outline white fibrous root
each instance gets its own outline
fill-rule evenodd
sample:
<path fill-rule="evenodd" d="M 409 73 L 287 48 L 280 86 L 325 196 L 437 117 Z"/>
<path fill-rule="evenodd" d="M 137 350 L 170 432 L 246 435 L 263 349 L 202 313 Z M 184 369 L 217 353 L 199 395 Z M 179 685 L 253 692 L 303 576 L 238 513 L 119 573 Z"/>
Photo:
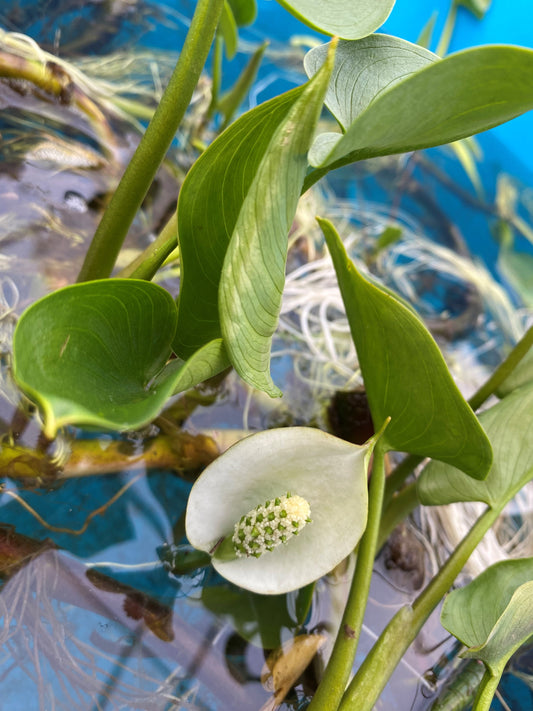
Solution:
<path fill-rule="evenodd" d="M 289 539 L 298 534 L 306 524 L 311 522 L 310 513 L 310 505 L 302 496 L 287 494 L 260 505 L 241 517 L 240 521 L 235 526 L 232 541 L 237 557 L 260 557 L 263 553 L 272 551 L 278 545 L 287 543 Z"/>

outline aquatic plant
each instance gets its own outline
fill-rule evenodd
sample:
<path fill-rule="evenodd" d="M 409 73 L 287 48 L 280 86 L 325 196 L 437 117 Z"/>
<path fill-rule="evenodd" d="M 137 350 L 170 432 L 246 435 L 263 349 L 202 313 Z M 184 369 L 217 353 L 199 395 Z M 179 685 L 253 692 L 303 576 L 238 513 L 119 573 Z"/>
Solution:
<path fill-rule="evenodd" d="M 479 47 L 442 58 L 417 45 L 376 32 L 392 8 L 394 0 L 337 0 L 326 7 L 315 0 L 283 0 L 282 4 L 306 24 L 336 38 L 311 50 L 305 60 L 308 82 L 250 110 L 228 125 L 192 164 L 179 193 L 177 212 L 147 251 L 117 278 L 110 277 L 126 234 L 186 112 L 214 38 L 216 76 L 223 47 L 230 57 L 236 46 L 239 25 L 250 22 L 256 10 L 254 0 L 199 0 L 178 62 L 144 136 L 110 202 L 87 253 L 76 284 L 61 289 L 30 306 L 21 316 L 15 333 L 13 373 L 21 389 L 40 407 L 45 435 L 50 438 L 64 425 L 89 425 L 121 430 L 146 425 L 160 412 L 168 398 L 232 367 L 247 384 L 275 398 L 281 394 L 270 373 L 271 348 L 282 304 L 289 233 L 301 194 L 334 169 L 354 162 L 453 142 L 505 122 L 533 108 L 533 50 L 508 46 Z M 309 709 L 370 711 L 409 644 L 455 580 L 473 550 L 512 497 L 532 478 L 531 369 L 521 370 L 521 388 L 508 379 L 533 342 L 532 328 L 467 404 L 453 380 L 438 346 L 410 304 L 352 262 L 332 221 L 318 218 L 333 264 L 378 439 L 358 448 L 307 428 L 264 432 L 242 441 L 212 463 L 193 488 L 188 505 L 187 530 L 191 543 L 211 555 L 214 568 L 241 587 L 268 594 L 297 589 L 325 574 L 357 546 L 357 559 L 350 593 L 331 658 Z M 377 551 L 390 526 L 419 504 L 441 504 L 456 500 L 483 501 L 487 508 L 420 596 L 395 615 L 349 685 Z M 179 244 L 181 274 L 178 300 L 149 280 Z M 220 113 L 225 125 L 250 79 L 236 85 L 231 103 L 217 95 L 218 75 L 208 116 Z M 492 657 L 476 709 L 485 708 L 498 669 Z M 337 121 L 341 131 L 316 134 L 324 103 Z M 389 451 L 407 454 L 386 482 L 385 472 Z M 404 483 L 413 468 L 425 458 L 431 459 L 417 485 Z M 477 417 L 475 411 L 501 388 L 509 388 L 500 402 Z M 375 450 L 367 495 L 365 456 Z M 7 62 L 0 70 L 10 77 L 14 68 Z M 45 75 L 58 92 L 57 75 Z M 484 11 L 480 3 L 468 3 L 477 13 Z"/>

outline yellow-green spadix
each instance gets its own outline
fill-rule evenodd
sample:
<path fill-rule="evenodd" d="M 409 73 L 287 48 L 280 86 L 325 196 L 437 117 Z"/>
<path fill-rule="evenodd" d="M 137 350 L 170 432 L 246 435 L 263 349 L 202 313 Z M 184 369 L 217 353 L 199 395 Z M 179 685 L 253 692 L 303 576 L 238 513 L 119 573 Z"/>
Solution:
<path fill-rule="evenodd" d="M 354 445 L 316 429 L 299 427 L 264 431 L 250 436 L 233 446 L 205 469 L 191 490 L 186 515 L 186 533 L 191 544 L 200 550 L 212 552 L 223 546 L 234 551 L 236 555 L 213 555 L 212 565 L 223 577 L 244 588 L 263 594 L 279 594 L 300 588 L 328 573 L 354 549 L 366 527 L 367 511 L 367 479 L 368 463 L 374 441 L 362 446 Z M 264 521 L 270 515 L 276 529 Z M 246 547 L 238 547 L 246 538 Z"/>

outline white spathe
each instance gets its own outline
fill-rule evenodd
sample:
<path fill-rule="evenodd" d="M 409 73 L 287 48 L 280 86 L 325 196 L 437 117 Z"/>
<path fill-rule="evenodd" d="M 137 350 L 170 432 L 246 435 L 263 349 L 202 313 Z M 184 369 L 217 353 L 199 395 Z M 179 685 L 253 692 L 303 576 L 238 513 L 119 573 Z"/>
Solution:
<path fill-rule="evenodd" d="M 279 594 L 300 588 L 328 573 L 354 549 L 365 530 L 367 515 L 367 472 L 373 441 L 360 447 L 313 428 L 293 427 L 264 431 L 250 436 L 234 445 L 206 468 L 191 490 L 186 513 L 186 533 L 191 544 L 199 550 L 210 552 L 222 537 L 232 536 L 236 522 L 250 510 L 270 499 L 290 493 L 304 498 L 310 505 L 312 521 L 296 537 L 257 558 L 243 557 L 232 560 L 212 559 L 213 566 L 223 577 L 245 589 L 264 594 Z"/>

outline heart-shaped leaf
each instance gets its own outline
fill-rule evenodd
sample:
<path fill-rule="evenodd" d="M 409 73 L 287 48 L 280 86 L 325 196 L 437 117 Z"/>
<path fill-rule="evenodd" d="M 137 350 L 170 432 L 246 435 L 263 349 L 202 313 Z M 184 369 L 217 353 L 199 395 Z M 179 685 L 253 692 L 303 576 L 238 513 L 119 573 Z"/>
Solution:
<path fill-rule="evenodd" d="M 361 41 L 353 41 L 352 62 L 346 61 L 338 67 L 334 80 L 348 93 L 354 76 L 367 69 L 377 76 L 371 83 L 380 92 L 373 100 L 359 113 L 333 147 L 328 143 L 329 153 L 324 155 L 324 145 L 319 153 L 313 148 L 310 157 L 311 164 L 330 169 L 361 159 L 410 151 L 448 143 L 485 130 L 509 120 L 533 108 L 532 76 L 533 72 L 533 50 L 511 46 L 488 46 L 469 49 L 428 64 L 385 90 L 379 79 L 380 64 L 374 62 L 363 41 L 363 58 L 360 62 L 358 48 Z M 350 97 L 337 98 L 337 103 L 351 104 Z M 347 57 L 349 48 L 344 47 Z"/>
<path fill-rule="evenodd" d="M 485 662 L 494 676 L 501 674 L 506 663 L 512 655 L 533 633 L 533 558 L 501 561 L 487 569 L 472 582 L 463 588 L 455 590 L 449 594 L 445 601 L 441 615 L 441 621 L 444 627 L 469 648 L 462 656 L 478 658 Z"/>
<path fill-rule="evenodd" d="M 169 358 L 177 320 L 176 306 L 170 294 L 160 287 L 149 282 L 138 280 L 108 279 L 69 286 L 44 297 L 24 312 L 15 330 L 13 348 L 14 359 L 13 370 L 15 379 L 23 391 L 40 406 L 43 414 L 45 434 L 52 439 L 58 429 L 66 424 L 91 425 L 120 430 L 138 427 L 152 420 L 175 390 L 185 389 L 227 367 L 228 361 L 221 342 L 209 344 L 186 363 L 175 361 L 164 367 Z"/>
<path fill-rule="evenodd" d="M 375 34 L 358 41 L 339 41 L 335 56 L 335 63 L 325 100 L 326 105 L 345 131 L 356 118 L 382 93 L 415 72 L 434 62 L 440 60 L 438 56 L 420 46 L 393 36 L 382 34 Z M 329 47 L 328 43 L 311 49 L 305 56 L 304 67 L 308 76 L 312 76 L 323 66 Z M 337 140 L 341 137 L 336 133 Z"/>
<path fill-rule="evenodd" d="M 302 497 L 309 504 L 311 521 L 296 536 L 257 557 L 247 556 L 230 559 L 213 557 L 213 565 L 222 576 L 245 589 L 264 594 L 279 594 L 299 588 L 328 573 L 353 550 L 365 529 L 367 516 L 367 480 L 368 462 L 373 443 L 358 447 L 316 429 L 296 427 L 268 430 L 250 436 L 234 445 L 206 468 L 191 490 L 186 513 L 186 533 L 191 544 L 200 550 L 212 552 L 223 537 L 230 541 L 236 523 L 250 511 L 290 492 L 293 496 Z"/>
<path fill-rule="evenodd" d="M 271 381 L 269 370 L 271 338 L 277 325 L 284 282 L 288 232 L 292 223 L 307 167 L 307 153 L 320 113 L 333 61 L 333 55 L 322 71 L 306 84 L 258 107 L 239 118 L 198 159 L 188 174 L 181 189 L 178 204 L 178 229 L 182 262 L 182 281 L 178 305 L 178 328 L 174 344 L 177 354 L 185 358 L 206 342 L 222 335 L 232 363 L 241 377 L 254 386 L 273 395 L 280 394 Z"/>
<path fill-rule="evenodd" d="M 474 414 L 458 390 L 448 370 L 440 350 L 421 320 L 394 295 L 363 278 L 349 258 L 339 236 L 330 221 L 319 219 L 333 261 L 365 384 L 373 420 L 376 427 L 390 416 L 391 421 L 383 435 L 384 441 L 390 449 L 431 457 L 454 464 L 472 477 L 479 479 L 486 477 L 491 461 L 491 448 L 488 439 Z"/>
<path fill-rule="evenodd" d="M 325 2 L 321 0 L 278 0 L 279 3 L 301 21 L 310 27 L 331 36 L 354 40 L 367 36 L 373 32 L 384 23 L 394 6 L 395 0 L 329 0 Z"/>
<path fill-rule="evenodd" d="M 439 462 L 432 462 L 424 469 L 417 483 L 419 499 L 424 505 L 438 505 L 462 501 L 483 501 L 493 508 L 502 508 L 533 476 L 533 384 L 514 391 L 497 404 L 480 414 L 479 419 L 492 444 L 494 455 L 492 467 L 485 481 L 474 481 L 452 466 L 446 466 Z"/>

